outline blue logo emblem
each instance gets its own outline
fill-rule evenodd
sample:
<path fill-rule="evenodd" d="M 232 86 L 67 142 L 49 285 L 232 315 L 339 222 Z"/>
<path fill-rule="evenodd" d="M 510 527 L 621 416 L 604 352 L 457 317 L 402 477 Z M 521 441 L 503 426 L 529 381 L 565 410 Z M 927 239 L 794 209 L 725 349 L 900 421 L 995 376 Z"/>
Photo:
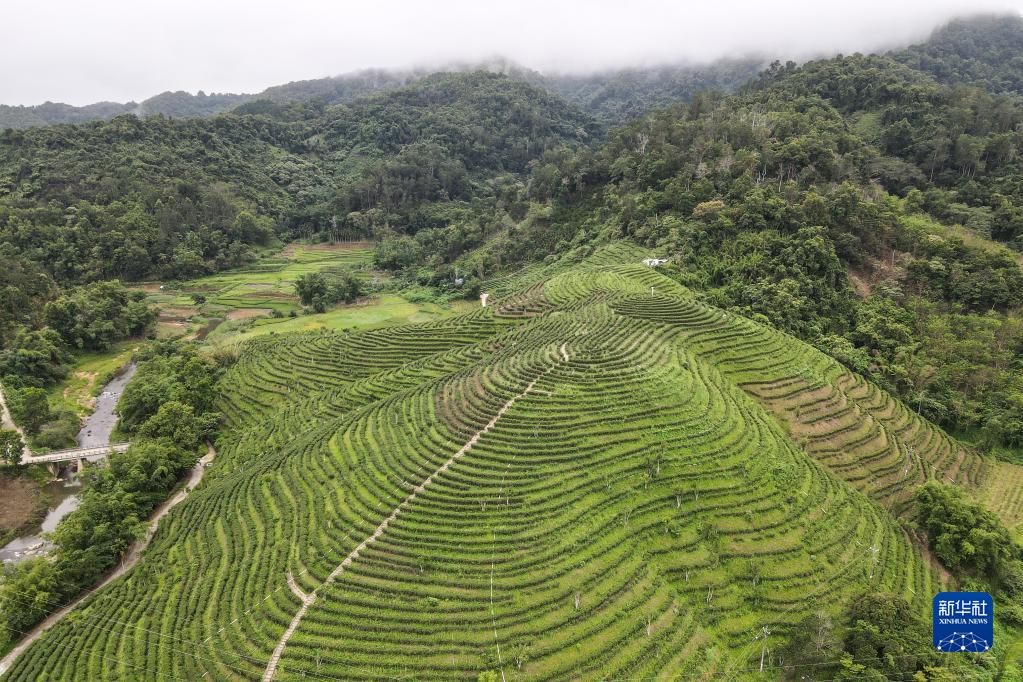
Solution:
<path fill-rule="evenodd" d="M 933 644 L 938 651 L 947 652 L 984 652 L 990 650 L 993 645 L 994 604 L 991 595 L 985 592 L 941 592 L 934 597 L 932 621 L 933 635 Z"/>

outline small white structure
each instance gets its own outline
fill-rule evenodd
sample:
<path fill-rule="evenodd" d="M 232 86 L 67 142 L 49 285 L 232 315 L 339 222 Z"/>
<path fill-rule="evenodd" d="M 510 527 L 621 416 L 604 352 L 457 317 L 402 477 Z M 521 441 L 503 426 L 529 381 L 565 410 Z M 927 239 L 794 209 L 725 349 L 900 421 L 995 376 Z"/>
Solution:
<path fill-rule="evenodd" d="M 649 267 L 656 267 L 665 264 L 668 260 L 665 258 L 647 258 L 643 259 L 643 263 Z"/>
<path fill-rule="evenodd" d="M 482 306 L 484 309 L 487 305 L 487 301 L 489 296 L 489 293 L 485 293 L 485 292 L 480 294 L 480 298 Z"/>

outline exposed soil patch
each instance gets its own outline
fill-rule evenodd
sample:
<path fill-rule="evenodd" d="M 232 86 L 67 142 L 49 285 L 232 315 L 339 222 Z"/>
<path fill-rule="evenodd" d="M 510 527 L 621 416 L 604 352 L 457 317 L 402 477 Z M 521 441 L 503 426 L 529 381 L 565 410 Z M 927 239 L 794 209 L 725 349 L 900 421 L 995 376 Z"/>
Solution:
<path fill-rule="evenodd" d="M 196 313 L 196 308 L 183 306 L 181 307 L 160 307 L 160 317 L 164 319 L 187 319 Z"/>
<path fill-rule="evenodd" d="M 871 293 L 871 285 L 860 276 L 850 271 L 849 274 L 849 278 L 857 295 L 862 298 L 867 298 Z"/>
<path fill-rule="evenodd" d="M 226 317 L 229 320 L 233 320 L 246 319 L 268 315 L 272 312 L 272 309 L 266 308 L 245 308 L 243 309 L 239 309 L 229 312 Z"/>
<path fill-rule="evenodd" d="M 848 272 L 850 282 L 858 296 L 865 298 L 870 295 L 874 287 L 885 281 L 900 279 L 905 275 L 904 261 L 906 260 L 907 254 L 897 251 L 892 258 L 886 259 L 871 258 L 860 267 L 855 269 L 850 268 Z"/>
<path fill-rule="evenodd" d="M 18 530 L 39 520 L 40 510 L 45 511 L 45 504 L 43 503 L 41 486 L 29 477 L 24 475 L 4 474 L 0 476 L 0 534 Z"/>

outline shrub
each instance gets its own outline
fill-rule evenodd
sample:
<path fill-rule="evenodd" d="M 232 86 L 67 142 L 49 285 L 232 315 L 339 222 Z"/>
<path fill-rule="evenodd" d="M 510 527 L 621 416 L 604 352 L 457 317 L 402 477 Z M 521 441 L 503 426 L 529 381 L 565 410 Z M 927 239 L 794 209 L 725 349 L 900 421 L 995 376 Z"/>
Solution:
<path fill-rule="evenodd" d="M 71 411 L 63 410 L 57 414 L 55 418 L 42 425 L 34 439 L 35 444 L 43 448 L 57 449 L 72 447 L 76 444 L 76 438 L 81 426 L 78 416 Z"/>

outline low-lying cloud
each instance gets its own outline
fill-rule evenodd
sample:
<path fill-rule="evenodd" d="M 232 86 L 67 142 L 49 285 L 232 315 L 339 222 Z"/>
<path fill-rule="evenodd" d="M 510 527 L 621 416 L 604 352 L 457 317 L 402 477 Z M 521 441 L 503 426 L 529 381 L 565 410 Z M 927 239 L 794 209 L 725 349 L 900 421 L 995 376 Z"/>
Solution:
<path fill-rule="evenodd" d="M 521 0 L 496 4 L 479 0 L 392 0 L 330 2 L 311 0 L 182 0 L 151 2 L 116 0 L 10 0 L 0 14 L 0 104 L 31 104 L 49 100 L 80 104 L 101 100 L 139 100 L 165 90 L 220 92 L 257 92 L 270 85 L 373 67 L 397 68 L 500 57 L 543 71 L 585 72 L 616 67 L 678 61 L 705 62 L 721 57 L 755 55 L 796 59 L 840 52 L 871 51 L 924 39 L 933 28 L 955 16 L 980 12 L 1020 12 L 1023 0 L 862 0 L 858 2 L 718 0 L 693 1 Z"/>

